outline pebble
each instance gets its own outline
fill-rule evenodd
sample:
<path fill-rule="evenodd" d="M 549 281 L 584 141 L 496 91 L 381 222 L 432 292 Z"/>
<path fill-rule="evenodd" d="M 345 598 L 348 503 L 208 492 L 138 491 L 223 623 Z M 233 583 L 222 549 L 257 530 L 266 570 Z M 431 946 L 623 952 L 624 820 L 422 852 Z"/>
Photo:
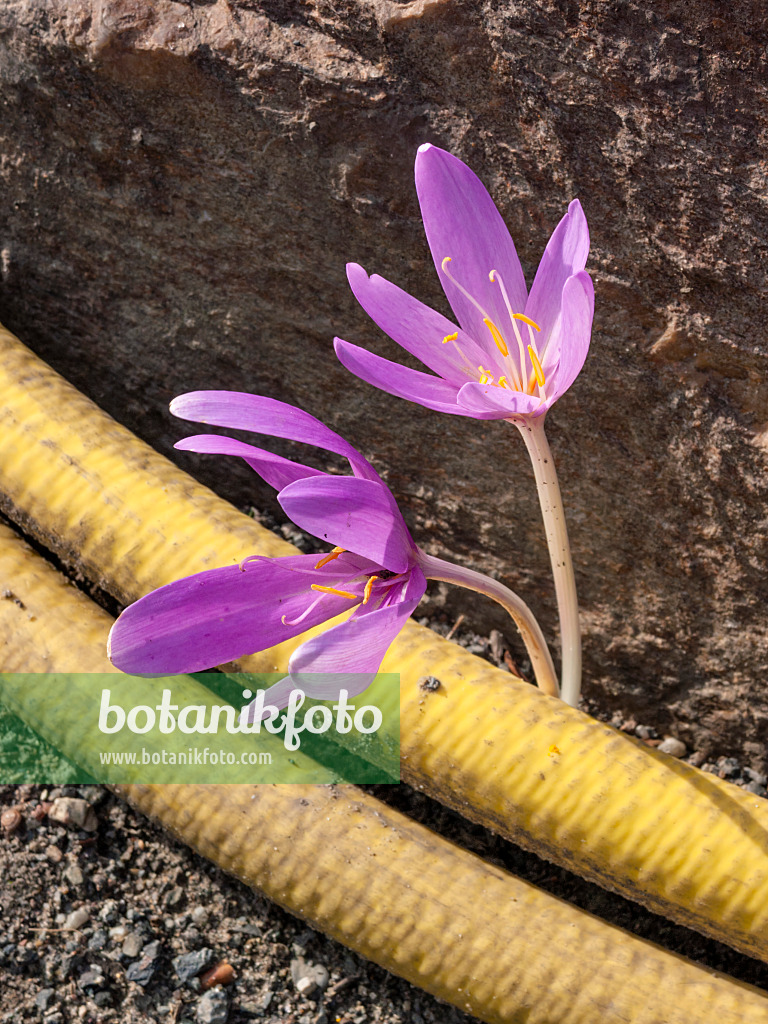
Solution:
<path fill-rule="evenodd" d="M 48 1010 L 54 1001 L 55 991 L 53 988 L 44 988 L 38 992 L 35 998 L 35 1006 L 42 1012 Z"/>
<path fill-rule="evenodd" d="M 661 752 L 677 758 L 681 758 L 685 756 L 687 752 L 687 748 L 684 742 L 672 736 L 666 736 L 657 749 Z"/>
<path fill-rule="evenodd" d="M 77 864 L 71 863 L 63 870 L 63 877 L 67 883 L 73 886 L 78 886 L 82 884 L 84 879 L 82 871 Z"/>
<path fill-rule="evenodd" d="M 103 929 L 97 929 L 88 942 L 88 949 L 97 952 L 102 950 L 107 946 L 109 939 L 109 935 L 107 931 Z"/>
<path fill-rule="evenodd" d="M 213 988 L 204 994 L 197 1003 L 196 1012 L 196 1019 L 199 1024 L 226 1024 L 229 1013 L 229 1000 L 225 991 L 220 988 Z"/>
<path fill-rule="evenodd" d="M 751 781 L 763 787 L 768 786 L 768 776 L 762 773 L 749 768 L 745 768 L 744 773 Z"/>
<path fill-rule="evenodd" d="M 49 818 L 62 824 L 76 827 L 88 832 L 95 831 L 98 827 L 98 821 L 94 810 L 86 800 L 69 797 L 59 797 L 52 802 L 48 812 Z"/>
<path fill-rule="evenodd" d="M 77 983 L 79 988 L 84 991 L 88 989 L 97 990 L 105 987 L 105 979 L 99 968 L 92 966 L 90 969 L 82 973 L 78 979 Z"/>
<path fill-rule="evenodd" d="M 207 923 L 209 916 L 209 912 L 207 908 L 201 905 L 197 905 L 191 910 L 190 915 L 192 921 L 196 926 L 201 927 Z"/>
<path fill-rule="evenodd" d="M 85 925 L 88 921 L 90 916 L 89 910 L 85 907 L 81 907 L 72 911 L 66 918 L 62 927 L 62 931 L 74 931 L 79 929 Z"/>
<path fill-rule="evenodd" d="M 732 757 L 719 757 L 717 761 L 717 773 L 720 778 L 729 778 L 740 774 L 740 765 L 737 759 Z"/>
<path fill-rule="evenodd" d="M 180 981 L 184 983 L 196 977 L 211 964 L 215 956 L 211 949 L 206 947 L 199 950 L 177 956 L 172 961 L 173 968 Z"/>
<path fill-rule="evenodd" d="M 145 937 L 140 933 L 135 931 L 129 933 L 124 939 L 121 950 L 124 956 L 131 958 L 137 957 L 145 945 Z"/>
<path fill-rule="evenodd" d="M 303 996 L 308 997 L 318 990 L 324 991 L 327 987 L 329 982 L 329 973 L 323 965 L 308 965 L 301 956 L 291 961 L 290 968 L 292 979 L 296 990 Z"/>
<path fill-rule="evenodd" d="M 54 844 L 46 846 L 45 852 L 45 856 L 52 864 L 60 863 L 63 858 L 63 854 L 60 848 Z"/>
<path fill-rule="evenodd" d="M 159 965 L 160 944 L 155 940 L 144 947 L 141 958 L 130 965 L 127 970 L 125 976 L 127 980 L 132 981 L 143 987 L 148 985 Z"/>

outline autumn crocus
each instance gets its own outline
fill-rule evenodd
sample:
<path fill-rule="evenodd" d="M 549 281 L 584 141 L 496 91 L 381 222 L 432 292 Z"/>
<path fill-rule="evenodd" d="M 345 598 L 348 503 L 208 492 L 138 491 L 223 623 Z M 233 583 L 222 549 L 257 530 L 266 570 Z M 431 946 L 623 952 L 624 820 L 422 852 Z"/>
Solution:
<path fill-rule="evenodd" d="M 416 186 L 427 238 L 440 280 L 457 322 L 451 321 L 380 276 L 370 276 L 357 264 L 348 265 L 348 280 L 357 299 L 372 319 L 402 347 L 423 362 L 433 373 L 420 372 L 385 359 L 336 337 L 336 354 L 348 369 L 377 388 L 437 411 L 474 418 L 508 420 L 520 429 L 532 458 L 548 540 L 560 612 L 563 653 L 562 699 L 577 704 L 581 678 L 581 647 L 575 585 L 559 489 L 543 427 L 546 412 L 573 383 L 583 365 L 589 346 L 594 304 L 592 281 L 584 270 L 589 248 L 588 227 L 579 201 L 573 200 L 548 242 L 529 293 L 512 239 L 491 197 L 477 176 L 459 159 L 433 145 L 420 146 L 416 161 Z"/>
<path fill-rule="evenodd" d="M 353 476 L 331 475 L 236 439 L 218 435 L 197 435 L 177 443 L 179 449 L 241 457 L 278 492 L 278 500 L 289 517 L 302 529 L 334 545 L 330 553 L 269 558 L 251 555 L 239 564 L 205 571 L 157 589 L 126 609 L 111 629 L 109 655 L 116 667 L 133 674 L 163 675 L 203 670 L 273 646 L 350 610 L 349 618 L 301 644 L 290 657 L 288 677 L 269 689 L 263 699 L 284 708 L 294 688 L 320 699 L 337 697 L 342 687 L 351 695 L 366 687 L 378 669 L 385 652 L 425 592 L 427 575 L 441 579 L 455 570 L 464 586 L 476 575 L 426 555 L 415 544 L 392 495 L 371 464 L 345 440 L 304 411 L 268 398 L 233 392 L 196 392 L 176 398 L 170 408 L 180 417 L 232 429 L 241 429 L 307 443 L 346 457 Z M 512 611 L 527 643 L 534 649 L 534 663 L 548 693 L 557 690 L 546 644 L 529 610 L 516 596 L 490 579 Z"/>

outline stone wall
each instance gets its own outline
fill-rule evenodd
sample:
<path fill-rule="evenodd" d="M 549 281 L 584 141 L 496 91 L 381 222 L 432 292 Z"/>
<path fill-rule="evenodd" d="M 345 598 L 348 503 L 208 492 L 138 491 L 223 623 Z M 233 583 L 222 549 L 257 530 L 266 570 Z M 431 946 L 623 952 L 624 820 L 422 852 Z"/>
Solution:
<path fill-rule="evenodd" d="M 583 612 L 587 693 L 719 752 L 739 751 L 754 765 L 763 757 L 768 711 L 765 681 L 768 662 L 768 345 L 765 334 L 767 65 L 768 15 L 759 0 L 665 0 L 648 6 L 629 0 L 415 0 L 153 0 L 6 0 L 0 11 L 0 183 L 0 320 L 99 404 L 163 452 L 189 428 L 166 413 L 171 396 L 194 387 L 253 390 L 301 405 L 353 440 L 386 473 L 423 547 L 499 574 L 529 601 L 549 635 L 556 635 L 556 612 L 532 476 L 518 435 L 505 425 L 440 416 L 376 392 L 343 371 L 332 353 L 334 333 L 393 357 L 400 352 L 368 321 L 347 290 L 343 264 L 352 259 L 445 309 L 421 227 L 411 173 L 416 147 L 429 140 L 464 158 L 488 185 L 510 226 L 530 282 L 545 240 L 572 197 L 579 195 L 590 223 L 597 308 L 592 351 L 580 379 L 547 418 L 566 500 Z M 239 504 L 269 505 L 266 491 L 235 461 L 177 455 L 178 462 Z M 494 608 L 457 591 L 448 597 L 450 614 L 463 610 L 478 627 L 512 630 Z"/>

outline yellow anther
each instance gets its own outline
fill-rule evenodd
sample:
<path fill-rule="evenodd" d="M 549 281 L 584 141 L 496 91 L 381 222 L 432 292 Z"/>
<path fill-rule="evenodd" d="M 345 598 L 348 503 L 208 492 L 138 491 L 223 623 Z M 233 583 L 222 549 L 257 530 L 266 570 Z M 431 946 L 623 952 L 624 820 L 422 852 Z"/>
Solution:
<path fill-rule="evenodd" d="M 517 313 L 513 313 L 512 316 L 514 319 L 518 319 L 524 322 L 533 328 L 537 331 L 540 331 L 541 329 L 537 323 L 530 318 L 523 314 Z"/>
<path fill-rule="evenodd" d="M 344 553 L 346 549 L 339 547 L 334 547 L 332 551 L 325 556 L 315 565 L 314 569 L 319 569 L 338 557 L 342 553 Z"/>
<path fill-rule="evenodd" d="M 484 323 L 488 328 L 496 345 L 503 356 L 508 356 L 508 348 L 500 332 L 494 323 L 488 318 L 484 318 Z"/>
<path fill-rule="evenodd" d="M 455 341 L 458 337 L 458 332 L 445 336 L 442 340 L 442 343 L 445 344 L 451 341 Z"/>
<path fill-rule="evenodd" d="M 528 345 L 528 351 L 538 385 L 542 388 L 545 384 L 545 378 L 541 364 L 532 346 Z"/>
<path fill-rule="evenodd" d="M 505 375 L 499 378 L 497 383 L 499 387 L 509 388 L 509 384 Z"/>
<path fill-rule="evenodd" d="M 482 384 L 493 384 L 493 376 L 480 365 L 477 369 L 480 371 L 481 377 L 479 383 Z"/>
<path fill-rule="evenodd" d="M 365 605 L 369 601 L 374 583 L 375 583 L 377 578 L 376 576 L 373 576 L 368 579 L 364 589 L 364 594 L 362 604 Z"/>
<path fill-rule="evenodd" d="M 446 268 L 446 264 L 451 262 L 452 258 L 448 256 L 447 256 L 442 260 L 441 265 L 441 267 L 444 272 Z"/>
<path fill-rule="evenodd" d="M 357 600 L 359 595 L 332 587 L 315 584 L 311 584 L 311 589 L 322 592 L 332 594 L 352 600 Z"/>

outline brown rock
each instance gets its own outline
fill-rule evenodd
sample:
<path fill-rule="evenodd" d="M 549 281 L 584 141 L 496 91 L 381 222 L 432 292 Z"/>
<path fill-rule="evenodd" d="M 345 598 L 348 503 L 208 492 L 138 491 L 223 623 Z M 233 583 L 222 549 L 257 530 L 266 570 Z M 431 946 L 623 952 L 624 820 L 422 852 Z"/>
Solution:
<path fill-rule="evenodd" d="M 445 309 L 423 236 L 411 177 L 416 146 L 430 140 L 464 157 L 489 186 L 510 226 L 530 282 L 546 239 L 572 197 L 579 195 L 590 221 L 597 310 L 592 353 L 578 382 L 549 416 L 549 431 L 568 508 L 585 632 L 586 685 L 592 695 L 704 750 L 765 749 L 768 575 L 768 350 L 764 342 L 766 239 L 766 10 L 751 0 L 734 0 L 724 20 L 714 0 L 574 4 L 359 0 L 229 0 L 183 5 L 139 0 L 8 0 L 0 13 L 3 126 L 0 161 L 4 214 L 0 251 L 0 306 L 5 323 L 102 406 L 163 451 L 192 428 L 165 412 L 172 395 L 193 388 L 245 388 L 297 403 L 332 424 L 384 468 L 418 539 L 427 549 L 501 574 L 533 607 L 549 637 L 557 634 L 555 605 L 532 479 L 521 444 L 505 425 L 440 416 L 388 397 L 351 378 L 335 361 L 330 342 L 335 333 L 392 357 L 399 353 L 355 305 L 344 279 L 345 260 L 357 261 Z M 237 503 L 275 506 L 267 490 L 234 461 L 176 454 L 179 461 Z M 435 599 L 473 628 L 500 629 L 514 648 L 515 632 L 497 609 L 440 588 Z M 321 453 L 301 453 L 321 468 L 334 461 Z"/>

